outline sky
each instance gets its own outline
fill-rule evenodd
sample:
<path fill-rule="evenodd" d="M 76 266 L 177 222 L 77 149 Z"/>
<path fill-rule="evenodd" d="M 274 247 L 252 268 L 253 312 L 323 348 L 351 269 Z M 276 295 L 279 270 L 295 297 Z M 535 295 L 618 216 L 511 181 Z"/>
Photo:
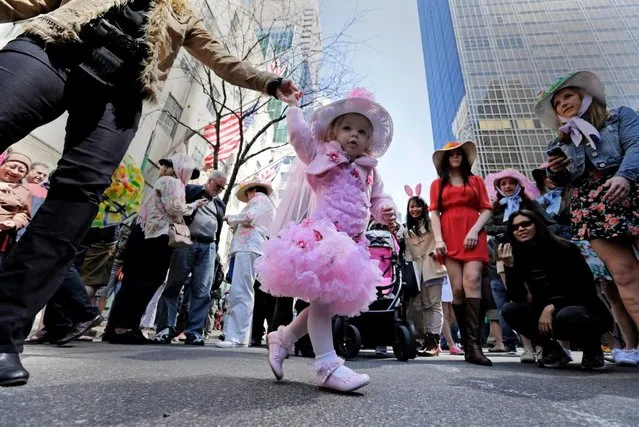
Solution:
<path fill-rule="evenodd" d="M 357 44 L 350 60 L 356 73 L 362 78 L 359 85 L 372 91 L 376 100 L 390 112 L 394 123 L 393 141 L 388 151 L 380 160 L 379 172 L 385 184 L 385 189 L 393 198 L 404 218 L 408 196 L 404 191 L 405 183 L 414 188 L 417 183 L 422 183 L 424 188 L 422 194 L 429 203 L 428 191 L 430 184 L 437 176 L 432 162 L 433 142 L 427 93 L 423 55 L 416 0 L 320 0 L 321 27 L 324 34 L 336 34 L 359 11 L 361 16 L 348 30 L 348 37 Z"/>

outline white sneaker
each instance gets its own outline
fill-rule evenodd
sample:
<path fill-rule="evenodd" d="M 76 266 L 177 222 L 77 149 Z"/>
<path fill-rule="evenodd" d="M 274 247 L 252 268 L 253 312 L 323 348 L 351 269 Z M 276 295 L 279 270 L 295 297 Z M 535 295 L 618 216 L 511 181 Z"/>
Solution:
<path fill-rule="evenodd" d="M 615 363 L 619 366 L 633 367 L 638 365 L 639 361 L 639 354 L 637 350 L 613 349 L 612 352 L 612 356 Z"/>
<path fill-rule="evenodd" d="M 215 343 L 215 346 L 219 348 L 230 348 L 243 347 L 247 347 L 248 345 L 247 344 L 243 344 L 232 341 L 219 341 Z"/>
<path fill-rule="evenodd" d="M 523 353 L 520 357 L 520 362 L 523 363 L 534 363 L 536 362 L 536 358 L 534 353 L 528 349 L 524 349 Z"/>

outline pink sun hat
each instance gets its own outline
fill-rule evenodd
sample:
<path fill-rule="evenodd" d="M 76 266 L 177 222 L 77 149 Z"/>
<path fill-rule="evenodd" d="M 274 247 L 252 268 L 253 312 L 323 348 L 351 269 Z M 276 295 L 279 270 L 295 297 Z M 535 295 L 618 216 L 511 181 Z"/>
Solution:
<path fill-rule="evenodd" d="M 516 180 L 528 198 L 534 201 L 541 195 L 535 184 L 528 178 L 520 172 L 511 168 L 509 168 L 497 173 L 488 174 L 485 178 L 485 185 L 491 201 L 497 200 L 498 188 L 500 181 L 504 178 L 511 178 Z"/>
<path fill-rule="evenodd" d="M 373 129 L 371 141 L 370 152 L 371 156 L 378 158 L 382 156 L 387 150 L 392 140 L 393 130 L 393 124 L 391 116 L 385 108 L 373 100 L 373 95 L 367 90 L 360 88 L 355 88 L 343 99 L 315 109 L 311 118 L 311 131 L 314 137 L 321 141 L 326 141 L 330 126 L 336 118 L 349 113 L 357 113 L 367 118 L 372 123 Z"/>

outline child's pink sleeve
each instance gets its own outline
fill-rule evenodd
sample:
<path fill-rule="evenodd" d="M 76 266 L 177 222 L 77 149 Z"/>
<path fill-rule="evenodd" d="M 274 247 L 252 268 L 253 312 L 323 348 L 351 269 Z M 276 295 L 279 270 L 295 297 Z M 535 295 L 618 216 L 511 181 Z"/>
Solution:
<path fill-rule="evenodd" d="M 291 107 L 287 113 L 287 122 L 290 142 L 294 149 L 298 157 L 304 164 L 308 164 L 312 161 L 316 154 L 318 143 L 312 136 L 308 126 L 304 118 L 302 110 L 298 107 Z"/>
<path fill-rule="evenodd" d="M 377 222 L 381 224 L 386 224 L 382 216 L 382 209 L 385 207 L 392 207 L 396 212 L 397 209 L 395 204 L 390 196 L 384 193 L 384 185 L 376 169 L 373 169 L 372 173 L 373 183 L 372 181 L 371 204 L 371 213 Z"/>

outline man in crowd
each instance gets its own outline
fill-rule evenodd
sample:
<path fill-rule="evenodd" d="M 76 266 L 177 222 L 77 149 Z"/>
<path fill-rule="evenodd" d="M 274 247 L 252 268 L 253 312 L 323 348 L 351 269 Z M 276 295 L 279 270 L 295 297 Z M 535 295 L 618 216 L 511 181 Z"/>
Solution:
<path fill-rule="evenodd" d="M 205 185 L 187 185 L 185 190 L 187 204 L 205 198 L 210 202 L 195 210 L 191 216 L 184 218 L 190 229 L 193 245 L 176 249 L 173 254 L 166 287 L 159 303 L 157 325 L 158 332 L 154 339 L 155 343 L 170 344 L 176 333 L 177 304 L 180 291 L 185 285 L 184 297 L 189 299 L 185 331 L 187 345 L 204 345 L 203 330 L 210 306 L 210 293 L 215 271 L 216 249 L 216 235 L 225 213 L 225 205 L 218 196 L 225 188 L 227 181 L 226 175 L 219 171 L 211 172 Z M 190 273 L 190 281 L 184 285 Z"/>
<path fill-rule="evenodd" d="M 80 244 L 96 215 L 102 194 L 109 184 L 112 174 L 125 154 L 138 129 L 143 102 L 157 102 L 179 50 L 184 47 L 196 58 L 230 84 L 278 97 L 294 93 L 297 89 L 293 83 L 274 74 L 257 70 L 248 63 L 232 56 L 223 44 L 210 35 L 203 20 L 190 9 L 186 0 L 155 0 L 136 2 L 78 0 L 0 1 L 0 23 L 30 20 L 23 26 L 24 34 L 8 43 L 0 52 L 0 92 L 4 96 L 0 106 L 0 152 L 24 137 L 30 132 L 68 112 L 64 151 L 53 177 L 47 198 L 22 237 L 0 268 L 0 387 L 27 384 L 29 374 L 22 365 L 19 356 L 23 349 L 25 327 L 55 292 L 64 278 Z"/>

